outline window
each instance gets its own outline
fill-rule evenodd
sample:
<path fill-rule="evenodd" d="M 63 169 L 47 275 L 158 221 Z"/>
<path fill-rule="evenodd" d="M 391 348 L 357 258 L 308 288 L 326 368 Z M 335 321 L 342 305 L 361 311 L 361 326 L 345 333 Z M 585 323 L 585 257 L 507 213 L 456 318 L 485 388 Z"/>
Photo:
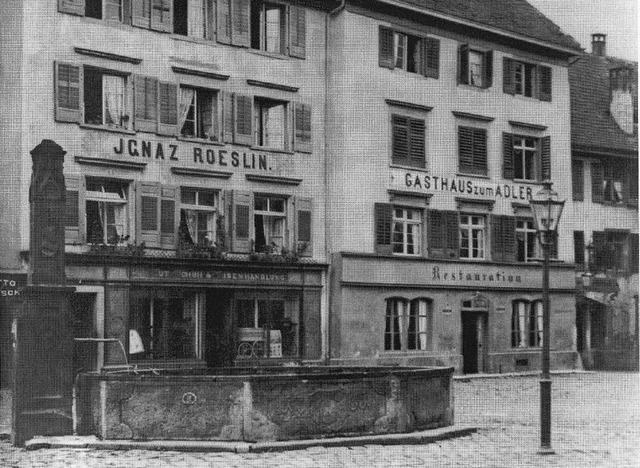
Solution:
<path fill-rule="evenodd" d="M 582 160 L 574 159 L 572 161 L 572 190 L 573 200 L 578 201 L 584 201 L 584 165 Z"/>
<path fill-rule="evenodd" d="M 89 67 L 85 67 L 84 74 L 84 123 L 92 125 L 101 125 L 113 127 L 127 128 L 129 120 L 129 113 L 127 107 L 127 103 L 126 80 L 124 76 L 116 75 Z"/>
<path fill-rule="evenodd" d="M 129 22 L 128 11 L 125 10 L 126 0 L 59 0 L 58 5 L 59 11 L 72 14 L 100 19 L 122 22 Z"/>
<path fill-rule="evenodd" d="M 215 0 L 173 0 L 173 32 L 180 35 L 189 36 L 198 38 L 213 39 L 215 30 L 213 22 L 215 17 Z"/>
<path fill-rule="evenodd" d="M 256 136 L 256 143 L 260 146 L 268 148 L 284 150 L 288 149 L 288 120 L 287 103 L 282 101 L 277 101 L 265 98 L 260 98 L 256 97 L 254 101 L 255 102 Z"/>
<path fill-rule="evenodd" d="M 485 217 L 482 215 L 472 215 L 460 214 L 460 258 L 467 259 L 484 259 L 485 255 Z"/>
<path fill-rule="evenodd" d="M 386 300 L 385 330 L 384 339 L 384 349 L 388 351 L 407 351 L 426 350 L 430 349 L 431 340 L 432 302 L 428 299 L 415 299 L 411 301 L 401 298 L 391 298 Z"/>
<path fill-rule="evenodd" d="M 418 119 L 394 114 L 391 119 L 392 123 L 392 162 L 395 164 L 417 167 L 425 167 L 425 123 L 424 119 Z"/>
<path fill-rule="evenodd" d="M 517 262 L 528 262 L 535 258 L 540 258 L 539 245 L 537 238 L 534 221 L 527 218 L 523 219 L 521 218 L 516 221 L 517 256 Z"/>
<path fill-rule="evenodd" d="M 255 195 L 254 200 L 254 225 L 255 229 L 254 248 L 256 252 L 281 253 L 282 249 L 287 246 L 285 235 L 286 225 L 286 200 L 280 197 L 261 195 Z"/>
<path fill-rule="evenodd" d="M 591 268 L 594 273 L 605 272 L 609 270 L 616 272 L 637 272 L 638 266 L 638 234 L 623 231 L 605 230 L 605 231 L 593 231 L 593 258 L 591 262 Z"/>
<path fill-rule="evenodd" d="M 429 37 L 420 37 L 381 26 L 379 37 L 379 66 L 387 68 L 404 70 L 411 73 L 421 74 L 425 76 L 438 79 L 439 75 L 440 40 Z"/>
<path fill-rule="evenodd" d="M 487 173 L 487 130 L 480 128 L 468 127 L 459 125 L 458 130 L 459 171 L 464 173 L 486 175 Z"/>
<path fill-rule="evenodd" d="M 397 254 L 412 255 L 421 255 L 421 238 L 422 212 L 419 210 L 404 208 L 394 208 L 393 223 L 393 253 Z"/>
<path fill-rule="evenodd" d="M 593 202 L 636 206 L 638 197 L 638 175 L 637 162 L 618 160 L 611 158 L 605 162 L 595 161 L 591 163 L 592 195 Z"/>
<path fill-rule="evenodd" d="M 217 196 L 216 192 L 190 188 L 181 188 L 180 195 L 181 204 L 180 209 L 180 216 L 179 237 L 182 242 L 195 245 L 212 246 L 217 242 L 217 230 L 216 226 L 217 220 Z"/>
<path fill-rule="evenodd" d="M 584 231 L 573 231 L 574 247 L 574 262 L 578 270 L 581 271 L 585 270 L 585 252 L 586 248 L 585 246 Z M 588 261 L 593 261 L 593 259 L 588 259 Z"/>
<path fill-rule="evenodd" d="M 129 333 L 129 349 L 130 359 L 136 361 L 148 359 L 192 359 L 201 357 L 201 319 L 204 306 L 204 295 L 170 288 L 168 290 L 144 291 L 131 291 Z"/>
<path fill-rule="evenodd" d="M 533 181 L 543 181 L 551 178 L 551 144 L 550 137 L 546 136 L 541 138 L 511 134 L 505 132 L 503 135 L 503 177 L 507 179 L 517 179 Z"/>
<path fill-rule="evenodd" d="M 251 6 L 251 47 L 255 49 L 277 54 L 284 54 L 286 50 L 286 9 L 285 5 L 268 3 L 260 0 L 253 0 Z"/>
<path fill-rule="evenodd" d="M 179 101 L 179 120 L 178 125 L 181 129 L 180 134 L 185 137 L 200 138 L 215 141 L 219 141 L 219 134 L 217 122 L 217 97 L 216 92 L 204 89 L 187 87 L 181 87 Z"/>
<path fill-rule="evenodd" d="M 513 348 L 534 347 L 539 347 L 543 346 L 544 333 L 543 332 L 543 324 L 542 301 L 537 300 L 535 301 L 517 300 L 513 302 L 512 319 L 512 331 L 511 344 Z"/>
<path fill-rule="evenodd" d="M 492 86 L 493 62 L 493 55 L 492 51 L 483 51 L 470 48 L 468 44 L 464 44 L 459 47 L 458 58 L 459 69 L 458 76 L 458 83 L 465 84 L 481 88 L 487 88 Z"/>
<path fill-rule="evenodd" d="M 552 79 L 552 71 L 550 67 L 520 61 L 505 57 L 503 61 L 503 89 L 504 93 L 528 97 L 537 98 L 542 101 L 551 101 Z"/>
<path fill-rule="evenodd" d="M 125 242 L 129 239 L 129 232 L 127 220 L 127 185 L 121 181 L 102 179 L 87 178 L 85 195 L 86 203 L 86 238 L 88 243 L 99 244 L 119 244 Z"/>

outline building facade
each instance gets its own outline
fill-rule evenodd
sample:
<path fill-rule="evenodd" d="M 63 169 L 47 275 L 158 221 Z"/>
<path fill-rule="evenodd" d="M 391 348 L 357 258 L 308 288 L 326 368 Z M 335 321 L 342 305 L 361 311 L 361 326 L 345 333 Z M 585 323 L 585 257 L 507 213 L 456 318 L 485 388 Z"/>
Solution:
<path fill-rule="evenodd" d="M 570 66 L 572 136 L 571 143 L 572 165 L 572 194 L 567 222 L 573 231 L 575 258 L 577 269 L 577 309 L 578 347 L 586 367 L 602 369 L 638 369 L 638 144 L 637 121 L 638 116 L 637 63 L 606 56 L 606 35 L 593 34 L 592 53 L 584 54 Z"/>
<path fill-rule="evenodd" d="M 66 186 L 66 270 L 68 284 L 77 288 L 71 310 L 75 337 L 99 339 L 78 343 L 77 370 L 127 364 L 155 368 L 244 365 L 249 362 L 316 362 L 322 359 L 323 324 L 327 301 L 324 227 L 324 185 L 325 28 L 326 12 L 311 2 L 288 3 L 239 0 L 156 0 L 150 1 L 46 0 L 29 9 L 20 1 L 2 2 L 3 82 L 2 107 L 10 110 L 2 118 L 3 225 L 2 272 L 22 275 L 28 262 L 30 151 L 44 138 L 55 140 L 66 152 L 64 167 Z M 3 330 L 10 311 L 10 305 L 3 309 Z"/>
<path fill-rule="evenodd" d="M 329 250 L 332 256 L 329 348 L 332 362 L 454 366 L 459 373 L 508 372 L 539 369 L 542 340 L 551 339 L 553 368 L 581 367 L 576 349 L 573 250 L 569 226 L 562 222 L 551 271 L 551 331 L 542 330 L 541 278 L 540 253 L 528 200 L 549 178 L 562 199 L 571 198 L 570 161 L 570 129 L 568 59 L 580 53 L 578 45 L 527 3 L 516 1 L 493 2 L 490 9 L 482 2 L 469 1 L 459 5 L 440 2 L 388 1 L 351 1 L 330 21 L 327 132 L 329 202 L 327 214 Z"/>

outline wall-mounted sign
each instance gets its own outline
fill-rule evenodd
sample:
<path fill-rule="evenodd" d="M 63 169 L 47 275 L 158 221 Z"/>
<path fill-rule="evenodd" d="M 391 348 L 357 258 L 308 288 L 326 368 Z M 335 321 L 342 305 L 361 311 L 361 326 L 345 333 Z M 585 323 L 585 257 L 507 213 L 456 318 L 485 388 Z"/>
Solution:
<path fill-rule="evenodd" d="M 527 185 L 513 184 L 500 184 L 461 177 L 446 177 L 414 171 L 405 171 L 392 169 L 392 182 L 393 188 L 405 191 L 413 191 L 421 193 L 446 192 L 455 195 L 488 200 L 500 198 L 514 200 L 527 201 L 532 197 L 533 187 Z"/>
<path fill-rule="evenodd" d="M 495 310 L 496 312 L 497 313 L 504 313 L 506 310 L 507 309 L 503 306 L 498 306 L 498 308 L 497 306 Z"/>
<path fill-rule="evenodd" d="M 157 269 L 149 269 L 141 268 L 132 270 L 132 278 L 139 280 L 165 280 L 173 282 L 204 283 L 221 283 L 262 284 L 287 284 L 293 281 L 287 271 L 241 271 L 219 270 L 187 270 L 179 269 L 175 270 Z"/>
<path fill-rule="evenodd" d="M 168 143 L 160 141 L 142 140 L 133 138 L 129 139 L 119 138 L 113 146 L 113 153 L 118 156 L 125 155 L 133 158 L 169 161 L 184 161 L 209 166 L 218 166 L 224 168 L 239 168 L 264 171 L 271 170 L 266 153 L 242 152 L 229 147 L 211 148 L 178 141 L 174 143 Z"/>
<path fill-rule="evenodd" d="M 18 277 L 2 275 L 0 278 L 0 298 L 11 298 L 15 297 L 20 296 L 20 290 L 24 284 L 24 280 Z"/>
<path fill-rule="evenodd" d="M 442 309 L 442 313 L 445 314 L 449 315 L 452 314 L 452 308 L 448 307 L 446 307 Z"/>

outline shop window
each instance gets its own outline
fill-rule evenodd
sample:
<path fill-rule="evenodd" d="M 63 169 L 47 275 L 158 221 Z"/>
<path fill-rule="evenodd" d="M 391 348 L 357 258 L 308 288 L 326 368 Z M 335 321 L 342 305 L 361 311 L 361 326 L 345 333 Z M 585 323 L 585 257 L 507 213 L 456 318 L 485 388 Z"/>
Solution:
<path fill-rule="evenodd" d="M 219 136 L 217 120 L 217 94 L 213 91 L 199 88 L 181 87 L 180 92 L 178 113 L 179 117 L 178 125 L 181 129 L 180 134 L 185 137 L 200 138 L 215 141 L 219 141 Z"/>
<path fill-rule="evenodd" d="M 286 235 L 286 199 L 281 197 L 264 195 L 255 195 L 254 200 L 254 226 L 255 230 L 254 245 L 255 252 L 277 253 L 281 253 L 283 248 L 287 248 Z"/>
<path fill-rule="evenodd" d="M 458 63 L 459 70 L 458 83 L 465 84 L 481 88 L 486 88 L 491 87 L 492 83 L 493 65 L 493 55 L 492 51 L 484 51 L 471 48 L 466 44 L 459 46 Z"/>
<path fill-rule="evenodd" d="M 551 178 L 551 152 L 550 148 L 551 142 L 548 136 L 540 138 L 516 135 L 507 133 L 503 133 L 503 177 L 507 179 L 516 179 L 532 181 L 543 181 Z"/>
<path fill-rule="evenodd" d="M 421 210 L 410 209 L 406 208 L 394 208 L 393 213 L 393 253 L 405 255 L 421 255 L 422 219 L 422 214 Z"/>
<path fill-rule="evenodd" d="M 504 93 L 529 97 L 536 98 L 542 101 L 551 101 L 552 89 L 552 71 L 550 67 L 520 61 L 505 57 L 503 61 L 503 89 Z"/>
<path fill-rule="evenodd" d="M 180 193 L 180 214 L 179 239 L 184 243 L 190 245 L 213 246 L 217 241 L 217 192 L 188 188 L 181 188 Z"/>
<path fill-rule="evenodd" d="M 84 123 L 92 125 L 102 125 L 112 127 L 127 128 L 129 120 L 129 109 L 127 109 L 127 100 L 126 79 L 124 76 L 111 74 L 101 70 L 85 67 L 84 74 Z"/>
<path fill-rule="evenodd" d="M 118 244 L 126 242 L 129 238 L 128 214 L 127 210 L 128 204 L 127 194 L 128 188 L 126 183 L 114 180 L 87 178 L 85 195 L 86 203 L 85 211 L 86 215 L 86 238 L 88 243 L 101 244 Z"/>
<path fill-rule="evenodd" d="M 431 345 L 432 300 L 423 298 L 415 299 L 410 301 L 403 298 L 391 298 L 386 300 L 384 349 L 388 351 L 414 351 L 430 349 Z"/>
<path fill-rule="evenodd" d="M 288 105 L 286 102 L 263 98 L 254 98 L 256 126 L 256 142 L 258 146 L 274 149 L 284 150 L 288 149 L 287 139 L 288 133 Z"/>
<path fill-rule="evenodd" d="M 481 215 L 476 215 L 460 214 L 460 225 L 459 229 L 460 235 L 460 258 L 465 259 L 480 260 L 485 258 L 485 240 L 486 236 L 485 227 L 485 216 Z"/>
<path fill-rule="evenodd" d="M 458 133 L 459 170 L 464 173 L 473 174 L 486 175 L 488 170 L 487 165 L 487 133 L 486 129 L 472 127 L 458 126 Z"/>
<path fill-rule="evenodd" d="M 238 358 L 269 358 L 292 357 L 297 356 L 297 325 L 293 321 L 293 311 L 284 300 L 260 298 L 244 298 L 235 300 L 235 312 L 238 322 Z"/>
<path fill-rule="evenodd" d="M 381 26 L 379 36 L 379 65 L 386 68 L 403 70 L 412 73 L 421 74 L 428 77 L 435 78 L 439 77 L 440 40 L 429 37 L 421 37 L 387 28 Z"/>
<path fill-rule="evenodd" d="M 516 220 L 517 257 L 517 262 L 529 262 L 535 259 L 541 258 L 540 247 L 539 245 L 534 222 L 532 219 L 525 218 Z"/>
<path fill-rule="evenodd" d="M 201 357 L 201 321 L 204 298 L 202 294 L 172 290 L 165 291 L 133 292 L 130 307 L 129 330 L 129 351 L 131 360 L 146 360 L 191 359 Z"/>
<path fill-rule="evenodd" d="M 543 340 L 544 336 L 543 329 L 543 314 L 542 301 L 537 300 L 535 301 L 518 300 L 513 301 L 512 318 L 512 333 L 511 344 L 514 348 L 537 347 L 543 346 Z"/>
<path fill-rule="evenodd" d="M 425 120 L 395 114 L 391 116 L 392 132 L 392 161 L 394 164 L 425 168 Z"/>

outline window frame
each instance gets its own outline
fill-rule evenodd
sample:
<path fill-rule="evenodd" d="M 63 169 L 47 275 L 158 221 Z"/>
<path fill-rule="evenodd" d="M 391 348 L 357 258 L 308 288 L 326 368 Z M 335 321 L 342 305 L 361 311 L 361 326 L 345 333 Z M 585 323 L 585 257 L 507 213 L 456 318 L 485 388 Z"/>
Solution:
<path fill-rule="evenodd" d="M 478 213 L 465 212 L 459 214 L 459 243 L 459 257 L 462 260 L 477 261 L 482 261 L 487 259 L 487 215 Z M 483 233 L 479 243 L 483 247 L 474 249 L 473 244 L 474 240 L 474 232 L 478 232 Z M 481 224 L 473 224 L 473 218 L 476 218 L 483 221 Z M 468 246 L 464 247 L 463 245 L 465 240 L 464 232 L 466 231 Z M 481 254 L 481 256 L 473 256 L 473 250 L 478 250 Z M 467 217 L 470 221 L 463 224 L 463 217 Z M 467 250 L 468 252 L 466 256 L 463 255 L 463 250 Z M 474 227 L 475 226 L 481 226 L 481 229 Z"/>
<path fill-rule="evenodd" d="M 180 126 L 180 120 L 182 119 L 180 105 L 181 107 L 180 98 L 178 101 L 178 114 L 179 120 L 177 125 L 178 133 L 180 138 L 201 140 L 206 141 L 221 142 L 221 93 L 219 89 L 207 88 L 181 83 L 178 89 L 181 96 L 184 89 L 194 90 L 188 112 L 184 116 L 184 120 Z M 207 130 L 204 126 L 205 117 L 201 112 L 201 106 L 204 100 L 209 101 L 210 109 L 211 122 Z M 188 122 L 192 124 L 194 129 L 193 134 L 185 134 L 184 129 Z M 193 109 L 193 118 L 190 119 L 191 109 Z"/>
<path fill-rule="evenodd" d="M 88 65 L 80 65 L 82 72 L 82 84 L 80 104 L 81 110 L 81 125 L 97 127 L 130 132 L 133 127 L 133 103 L 132 83 L 133 77 L 130 73 Z M 120 118 L 121 124 L 110 124 L 105 122 L 108 109 L 108 98 L 105 92 L 105 77 L 116 77 L 122 79 L 122 114 Z M 96 93 L 95 87 L 87 86 L 87 78 L 90 74 L 94 74 L 100 77 L 101 84 L 100 109 L 100 115 L 101 123 L 91 122 L 87 122 L 87 101 L 92 102 L 87 99 L 88 93 Z M 92 99 L 97 99 L 94 95 Z"/>
<path fill-rule="evenodd" d="M 541 138 L 527 135 L 513 134 L 512 145 L 514 172 L 514 180 L 533 182 L 539 182 L 541 179 L 542 166 L 541 155 Z M 526 174 L 526 157 L 527 153 L 533 153 L 533 178 L 524 177 Z M 516 151 L 521 151 L 521 159 L 519 164 L 516 154 Z M 535 143 L 533 147 L 526 145 L 527 140 L 531 140 Z M 522 169 L 522 177 L 518 177 L 517 171 L 520 166 Z M 521 140 L 522 144 L 518 145 L 516 140 Z"/>
<path fill-rule="evenodd" d="M 542 347 L 546 338 L 543 321 L 543 305 L 541 299 L 530 300 L 528 299 L 514 299 L 512 303 L 511 332 L 511 349 L 537 349 Z"/>
<path fill-rule="evenodd" d="M 87 244 L 110 245 L 118 245 L 123 244 L 131 238 L 131 223 L 130 219 L 131 211 L 130 183 L 125 180 L 100 177 L 86 177 L 85 188 L 90 184 L 100 184 L 103 189 L 99 192 L 85 189 L 82 199 L 84 204 L 84 228 L 85 226 L 84 238 Z M 108 219 L 109 213 L 104 205 L 102 209 L 103 213 L 99 213 L 101 204 L 117 205 L 123 208 L 122 219 L 122 234 L 118 234 L 116 229 L 116 234 L 118 238 L 116 242 L 109 242 L 109 224 Z M 95 235 L 89 222 L 89 214 L 92 210 L 88 210 L 88 203 L 97 203 L 98 215 L 102 219 L 99 221 L 102 225 L 102 231 L 101 241 L 97 242 L 93 241 Z M 108 192 L 104 189 L 106 184 L 119 184 L 122 195 L 119 199 L 114 196 L 115 192 Z M 113 194 L 109 197 L 105 194 Z M 97 194 L 102 192 L 102 196 Z"/>
<path fill-rule="evenodd" d="M 400 256 L 407 256 L 416 257 L 423 256 L 423 236 L 424 210 L 408 206 L 401 206 L 393 205 L 392 224 L 392 254 Z M 410 253 L 408 251 L 409 226 L 417 226 L 417 232 L 413 233 L 414 241 L 414 252 Z M 401 252 L 396 252 L 395 247 L 399 244 L 395 240 L 397 226 L 402 226 L 402 241 L 399 245 L 403 248 Z M 408 215 L 411 213 L 418 216 L 417 219 L 409 219 Z M 404 216 L 396 217 L 397 211 L 401 211 Z"/>
<path fill-rule="evenodd" d="M 466 85 L 478 89 L 487 89 L 493 86 L 493 51 L 473 45 L 467 44 L 460 44 L 458 48 L 458 67 L 457 76 L 458 84 Z M 481 68 L 479 76 L 481 80 L 479 84 L 474 82 L 471 64 L 471 58 L 472 54 L 481 57 L 480 69 Z"/>
<path fill-rule="evenodd" d="M 528 263 L 537 262 L 542 256 L 541 248 L 535 228 L 535 224 L 533 218 L 520 216 L 516 218 L 516 242 L 517 244 L 516 261 L 522 263 Z M 520 258 L 520 236 L 524 235 L 524 258 Z M 529 237 L 533 235 L 533 253 L 529 253 Z M 521 228 L 520 223 L 525 223 L 528 224 Z"/>
<path fill-rule="evenodd" d="M 292 145 L 291 137 L 292 133 L 291 111 L 292 105 L 291 101 L 261 96 L 253 96 L 253 103 L 254 135 L 253 144 L 257 147 L 274 151 L 291 151 Z M 268 125 L 268 116 L 269 110 L 282 105 L 282 147 L 272 145 L 267 141 L 268 135 L 268 129 L 264 126 Z"/>
<path fill-rule="evenodd" d="M 410 299 L 394 296 L 385 299 L 385 322 L 382 347 L 384 352 L 395 353 L 424 353 L 432 350 L 433 321 L 433 299 L 426 297 L 418 297 Z M 402 304 L 402 313 L 398 314 L 399 304 Z M 424 315 L 420 309 L 420 304 L 424 304 Z M 413 323 L 414 331 L 410 329 Z"/>
<path fill-rule="evenodd" d="M 217 245 L 219 240 L 218 237 L 217 227 L 220 216 L 220 192 L 216 190 L 183 186 L 180 187 L 179 204 L 179 222 L 180 242 L 189 245 L 201 245 L 209 247 Z M 212 216 L 211 223 L 212 230 L 203 230 L 196 226 L 196 239 L 194 239 L 187 225 L 187 234 L 190 238 L 191 242 L 183 236 L 184 231 L 183 222 L 183 216 L 186 222 L 187 211 L 194 211 L 198 214 L 203 213 Z M 205 194 L 215 197 L 213 205 L 207 205 L 200 202 L 200 197 Z M 188 203 L 184 201 L 184 196 L 188 192 L 193 192 L 195 196 L 195 203 Z M 199 238 L 200 232 L 207 232 L 211 233 L 211 239 L 206 242 Z"/>
<path fill-rule="evenodd" d="M 290 248 L 289 229 L 289 224 L 290 220 L 289 213 L 289 201 L 287 196 L 281 195 L 259 193 L 255 193 L 253 199 L 253 232 L 251 238 L 253 246 L 252 250 L 255 252 L 272 253 L 279 254 Z M 274 227 L 270 225 L 268 229 L 265 223 L 268 219 L 270 223 L 278 219 L 281 224 L 281 235 L 275 237 L 269 230 Z M 265 240 L 264 245 L 258 246 L 257 238 L 258 236 L 258 216 L 263 217 L 262 222 L 263 230 L 262 235 Z M 256 209 L 256 199 L 265 198 L 267 210 L 260 210 Z M 276 211 L 270 209 L 272 201 L 281 201 L 283 205 L 282 211 Z M 273 242 L 273 238 L 282 238 L 282 245 Z"/>

